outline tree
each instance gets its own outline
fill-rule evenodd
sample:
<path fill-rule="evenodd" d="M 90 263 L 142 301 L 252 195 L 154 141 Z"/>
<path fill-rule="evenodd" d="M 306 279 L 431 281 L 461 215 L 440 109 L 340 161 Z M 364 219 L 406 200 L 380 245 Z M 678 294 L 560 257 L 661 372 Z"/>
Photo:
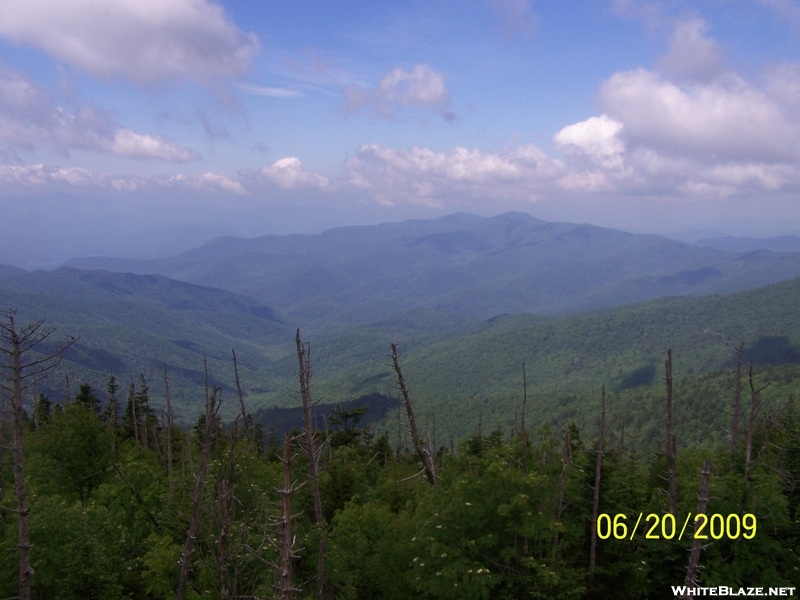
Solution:
<path fill-rule="evenodd" d="M 83 506 L 88 502 L 93 492 L 106 478 L 113 455 L 111 450 L 113 435 L 91 407 L 83 403 L 75 402 L 65 407 L 61 414 L 54 417 L 50 426 L 39 436 L 40 440 L 39 447 L 42 454 L 50 459 L 53 467 L 52 477 L 68 495 L 77 495 Z"/>
<path fill-rule="evenodd" d="M 392 363 L 397 375 L 398 381 L 398 386 L 403 396 L 407 415 L 409 422 L 409 428 L 416 452 L 423 465 L 423 470 L 430 485 L 436 485 L 436 479 L 435 466 L 429 449 L 424 446 L 420 440 L 413 411 L 412 403 L 409 394 L 402 372 L 397 353 L 396 344 L 391 343 L 391 352 Z"/>
<path fill-rule="evenodd" d="M 30 584 L 34 571 L 31 565 L 28 526 L 29 507 L 24 477 L 22 438 L 25 424 L 25 415 L 23 405 L 23 392 L 48 375 L 59 365 L 63 351 L 75 341 L 74 337 L 51 352 L 40 353 L 37 348 L 53 333 L 53 329 L 43 328 L 43 318 L 20 328 L 16 322 L 16 310 L 0 310 L 0 352 L 6 360 L 0 365 L 0 390 L 6 400 L 10 402 L 13 421 L 12 453 L 18 521 L 19 582 L 18 595 L 21 600 L 30 600 Z"/>
<path fill-rule="evenodd" d="M 103 411 L 101 415 L 101 420 L 107 422 L 112 429 L 115 430 L 117 426 L 117 421 L 119 414 L 119 404 L 116 396 L 119 386 L 114 375 L 110 375 L 109 379 L 106 386 L 106 390 L 108 397 Z"/>
<path fill-rule="evenodd" d="M 191 498 L 192 504 L 191 515 L 186 535 L 184 549 L 180 559 L 180 570 L 176 596 L 177 600 L 183 600 L 186 596 L 186 589 L 198 521 L 202 490 L 210 460 L 214 427 L 219 411 L 219 403 L 216 398 L 220 388 L 214 387 L 206 404 L 204 425 L 202 459 Z"/>
<path fill-rule="evenodd" d="M 99 415 L 100 400 L 95 393 L 90 383 L 83 383 L 79 386 L 79 390 L 73 401 L 77 404 L 83 405 L 88 409 Z"/>
<path fill-rule="evenodd" d="M 307 456 L 309 477 L 314 504 L 315 522 L 320 529 L 325 528 L 325 521 L 318 481 L 318 466 L 319 454 L 314 434 L 310 380 L 311 374 L 309 357 L 304 344 L 300 337 L 299 327 L 296 331 L 296 346 L 299 368 L 298 373 L 304 418 L 305 451 Z M 322 598 L 324 589 L 324 567 L 325 545 L 324 536 L 321 531 L 318 546 L 317 591 L 318 598 Z"/>

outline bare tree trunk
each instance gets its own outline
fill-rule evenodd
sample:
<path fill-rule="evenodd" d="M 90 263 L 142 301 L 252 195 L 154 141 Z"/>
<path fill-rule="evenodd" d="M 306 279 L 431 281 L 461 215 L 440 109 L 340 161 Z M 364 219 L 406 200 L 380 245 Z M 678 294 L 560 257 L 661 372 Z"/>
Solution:
<path fill-rule="evenodd" d="M 604 451 L 605 423 L 605 389 L 603 385 L 601 399 L 600 434 L 599 432 L 598 450 L 596 466 L 593 507 L 593 518 L 591 534 L 590 557 L 589 566 L 590 576 L 593 581 L 596 562 L 597 522 L 599 511 L 601 477 Z"/>
<path fill-rule="evenodd" d="M 665 375 L 667 399 L 666 444 L 666 453 L 668 473 L 669 498 L 670 512 L 673 516 L 677 516 L 677 494 L 676 471 L 676 437 L 673 431 L 673 386 L 672 363 L 672 350 L 668 349 L 665 364 Z"/>
<path fill-rule="evenodd" d="M 744 350 L 744 342 L 742 341 L 737 349 L 737 364 L 735 372 L 734 385 L 734 393 L 733 414 L 731 430 L 731 449 L 734 454 L 737 451 L 741 405 L 741 386 L 742 366 Z"/>
<path fill-rule="evenodd" d="M 324 559 L 326 551 L 324 535 L 324 529 L 325 521 L 318 481 L 318 453 L 315 442 L 310 385 L 310 361 L 300 336 L 299 327 L 296 331 L 296 344 L 299 366 L 299 378 L 304 418 L 304 425 L 305 449 L 308 459 L 308 468 L 315 513 L 315 522 L 319 529 L 317 587 L 317 597 L 322 599 L 324 591 Z"/>
<path fill-rule="evenodd" d="M 413 443 L 416 451 L 423 464 L 426 477 L 430 485 L 436 485 L 436 478 L 435 467 L 430 454 L 423 445 L 419 437 L 415 420 L 411 401 L 402 373 L 397 354 L 396 346 L 393 342 L 391 345 L 393 364 L 398 377 L 398 385 L 403 396 L 406 409 L 409 421 L 409 427 Z"/>
<path fill-rule="evenodd" d="M 35 573 L 31 565 L 30 556 L 32 546 L 29 541 L 28 519 L 29 511 L 27 493 L 24 480 L 24 473 L 22 440 L 24 429 L 22 397 L 21 361 L 19 344 L 15 340 L 12 353 L 13 385 L 12 406 L 14 419 L 12 453 L 15 488 L 17 503 L 18 525 L 19 579 L 19 588 L 18 593 L 20 600 L 28 600 L 30 596 L 31 577 Z"/>
<path fill-rule="evenodd" d="M 185 600 L 186 587 L 197 526 L 203 486 L 206 472 L 210 461 L 211 447 L 214 426 L 219 407 L 216 398 L 219 388 L 214 387 L 206 404 L 205 421 L 205 427 L 202 459 L 192 495 L 192 510 L 183 553 L 180 560 L 181 564 L 178 585 L 176 593 L 176 600 Z"/>
<path fill-rule="evenodd" d="M 746 501 L 749 490 L 749 480 L 752 463 L 752 455 L 753 437 L 755 430 L 755 423 L 757 415 L 764 403 L 760 400 L 760 392 L 768 386 L 765 386 L 756 390 L 754 386 L 753 375 L 753 362 L 751 361 L 749 372 L 749 385 L 751 393 L 751 405 L 749 423 L 748 428 L 743 487 L 743 496 L 742 503 Z"/>
<path fill-rule="evenodd" d="M 60 363 L 61 353 L 76 340 L 73 339 L 51 353 L 25 362 L 25 355 L 49 337 L 53 330 L 42 329 L 43 319 L 18 329 L 16 322 L 16 311 L 11 310 L 0 311 L 0 353 L 6 356 L 9 364 L 0 365 L 0 389 L 6 399 L 10 401 L 13 419 L 12 457 L 18 521 L 18 599 L 23 600 L 30 600 L 31 592 L 31 579 L 34 573 L 31 563 L 31 548 L 28 523 L 29 509 L 24 473 L 23 436 L 25 425 L 24 418 L 23 391 L 49 374 Z"/>
<path fill-rule="evenodd" d="M 245 437 L 249 440 L 255 441 L 253 436 L 251 436 L 245 405 L 243 398 L 238 371 L 238 366 L 235 351 L 232 349 L 235 378 L 239 402 L 240 404 L 240 414 L 244 423 Z"/>
<path fill-rule="evenodd" d="M 691 551 L 690 558 L 685 585 L 693 588 L 698 587 L 697 580 L 697 575 L 702 547 L 702 540 L 694 538 Z M 698 501 L 697 515 L 705 513 L 708 501 L 708 490 L 711 462 L 707 458 L 701 471 L 701 480 L 700 491 Z M 695 532 L 700 524 L 695 520 Z"/>
<path fill-rule="evenodd" d="M 280 548 L 281 559 L 280 570 L 280 600 L 291 600 L 294 596 L 295 589 L 293 584 L 292 561 L 293 557 L 292 548 L 292 533 L 291 496 L 293 492 L 291 477 L 291 436 L 287 432 L 284 439 L 283 472 L 283 489 L 279 490 L 281 497 L 281 514 L 282 532 Z"/>
<path fill-rule="evenodd" d="M 165 361 L 164 366 L 164 375 L 165 393 L 167 413 L 166 434 L 166 456 L 168 475 L 168 484 L 171 491 L 173 488 L 173 462 L 172 439 L 173 414 L 171 404 L 168 379 L 167 365 Z"/>
<path fill-rule="evenodd" d="M 403 437 L 402 433 L 401 416 L 401 412 L 398 407 L 397 416 L 397 425 L 398 429 L 397 430 L 398 434 L 397 445 L 397 450 L 396 455 L 399 457 L 401 454 L 403 447 L 403 443 L 402 439 Z"/>

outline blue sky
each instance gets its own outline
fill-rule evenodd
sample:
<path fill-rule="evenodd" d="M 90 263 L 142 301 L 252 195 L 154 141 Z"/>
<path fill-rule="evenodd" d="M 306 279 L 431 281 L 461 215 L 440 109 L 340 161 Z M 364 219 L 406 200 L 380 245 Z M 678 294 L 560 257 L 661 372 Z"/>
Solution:
<path fill-rule="evenodd" d="M 43 264 L 80 254 L 153 255 L 196 245 L 214 235 L 313 232 L 337 225 L 432 217 L 461 210 L 491 215 L 517 209 L 545 219 L 593 223 L 636 231 L 665 232 L 709 228 L 740 235 L 768 235 L 800 230 L 800 2 L 768 0 L 538 2 L 525 0 L 435 0 L 397 3 L 312 1 L 219 3 L 208 0 L 32 0 L 0 4 L 0 203 L 9 232 L 0 241 L 0 263 Z M 22 248 L 32 238 L 37 250 Z"/>

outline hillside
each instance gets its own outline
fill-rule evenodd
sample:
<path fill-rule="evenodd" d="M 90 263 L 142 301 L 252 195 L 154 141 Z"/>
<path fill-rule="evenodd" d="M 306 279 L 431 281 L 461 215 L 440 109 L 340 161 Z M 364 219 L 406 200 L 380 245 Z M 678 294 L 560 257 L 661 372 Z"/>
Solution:
<path fill-rule="evenodd" d="M 529 394 L 538 408 L 528 413 L 533 425 L 551 422 L 560 426 L 570 415 L 584 414 L 587 398 L 596 398 L 602 385 L 619 396 L 634 398 L 650 385 L 660 394 L 665 350 L 673 348 L 675 379 L 689 379 L 732 368 L 736 345 L 746 342 L 746 364 L 752 359 L 758 370 L 765 365 L 800 365 L 800 278 L 788 282 L 726 296 L 666 298 L 623 307 L 559 317 L 546 317 L 524 314 L 500 316 L 462 331 L 413 336 L 408 330 L 395 329 L 391 321 L 358 328 L 313 343 L 315 393 L 323 399 L 344 398 L 375 392 L 394 394 L 394 373 L 385 363 L 390 341 L 399 342 L 406 380 L 423 413 L 438 416 L 439 427 L 448 435 L 463 436 L 476 428 L 481 412 L 487 425 L 501 423 L 508 428 L 522 397 L 522 363 L 526 365 Z M 271 364 L 275 379 L 292 372 L 291 357 Z M 280 404 L 290 402 L 286 392 L 269 401 Z"/>
<path fill-rule="evenodd" d="M 62 368 L 39 388 L 50 396 L 56 402 L 65 396 L 65 377 L 68 373 L 76 390 L 78 381 L 87 381 L 101 389 L 112 372 L 126 389 L 127 383 L 144 374 L 157 398 L 162 396 L 164 362 L 168 365 L 172 395 L 177 405 L 178 418 L 191 419 L 202 402 L 205 377 L 203 364 L 206 356 L 212 381 L 232 393 L 231 349 L 235 348 L 243 378 L 254 388 L 260 383 L 254 373 L 265 363 L 284 353 L 283 348 L 291 343 L 293 330 L 279 313 L 254 300 L 231 293 L 176 281 L 157 275 L 137 275 L 61 268 L 50 272 L 12 273 L 0 280 L 0 306 L 18 309 L 18 321 L 24 323 L 45 317 L 47 326 L 56 328 L 55 341 L 74 335 L 79 341 L 65 353 Z"/>
<path fill-rule="evenodd" d="M 638 420 L 642 431 L 653 431 L 653 417 L 635 399 L 659 397 L 665 348 L 674 349 L 676 380 L 693 380 L 731 369 L 735 346 L 743 340 L 760 376 L 765 365 L 800 365 L 800 278 L 783 283 L 724 296 L 664 298 L 626 306 L 561 316 L 523 314 L 503 315 L 484 321 L 447 312 L 418 309 L 325 336 L 302 333 L 311 344 L 314 398 L 331 405 L 375 393 L 396 396 L 394 372 L 385 362 L 391 341 L 398 343 L 409 387 L 425 418 L 437 419 L 439 434 L 459 438 L 475 430 L 480 418 L 487 429 L 499 424 L 507 430 L 512 424 L 522 396 L 522 367 L 525 363 L 531 407 L 527 419 L 531 427 L 549 423 L 559 427 L 572 417 L 591 429 L 591 408 L 602 385 L 623 404 L 620 412 Z M 67 352 L 61 372 L 50 378 L 43 390 L 57 401 L 64 397 L 67 373 L 74 389 L 81 380 L 102 388 L 111 372 L 125 385 L 144 373 L 150 385 L 156 407 L 163 405 L 162 365 L 167 362 L 180 421 L 192 421 L 203 393 L 203 360 L 207 356 L 211 382 L 222 387 L 226 398 L 233 400 L 235 394 L 230 351 L 236 349 L 246 398 L 252 411 L 295 406 L 297 399 L 293 328 L 279 312 L 249 298 L 152 275 L 148 276 L 62 268 L 55 271 L 13 274 L 0 282 L 0 304 L 19 307 L 22 322 L 44 316 L 59 336 L 80 335 L 79 343 Z M 796 375 L 790 375 L 784 383 L 790 387 Z"/>
<path fill-rule="evenodd" d="M 381 320 L 395 314 L 422 308 L 483 319 L 506 313 L 562 314 L 632 303 L 667 296 L 730 293 L 800 276 L 800 253 L 774 253 L 766 251 L 737 254 L 691 245 L 652 235 L 640 235 L 583 224 L 547 223 L 520 212 L 488 218 L 462 213 L 431 220 L 339 228 L 316 235 L 267 236 L 251 239 L 221 238 L 173 258 L 143 261 L 96 258 L 70 261 L 74 267 L 141 273 L 159 273 L 178 280 L 228 290 L 255 298 L 287 314 L 292 322 L 321 333 Z"/>

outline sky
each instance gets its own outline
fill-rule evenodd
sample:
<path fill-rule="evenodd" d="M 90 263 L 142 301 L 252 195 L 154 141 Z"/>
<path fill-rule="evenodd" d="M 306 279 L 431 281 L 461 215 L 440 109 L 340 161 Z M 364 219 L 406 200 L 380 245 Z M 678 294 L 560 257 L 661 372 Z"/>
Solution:
<path fill-rule="evenodd" d="M 800 231 L 800 3 L 793 0 L 709 0 L 704 2 L 616 0 L 436 0 L 395 2 L 327 1 L 96 0 L 0 2 L 0 263 L 49 267 L 74 255 L 159 256 L 196 246 L 218 235 L 311 233 L 342 225 L 429 218 L 465 211 L 489 216 L 516 209 L 545 220 L 585 222 L 639 232 L 767 236 Z"/>

